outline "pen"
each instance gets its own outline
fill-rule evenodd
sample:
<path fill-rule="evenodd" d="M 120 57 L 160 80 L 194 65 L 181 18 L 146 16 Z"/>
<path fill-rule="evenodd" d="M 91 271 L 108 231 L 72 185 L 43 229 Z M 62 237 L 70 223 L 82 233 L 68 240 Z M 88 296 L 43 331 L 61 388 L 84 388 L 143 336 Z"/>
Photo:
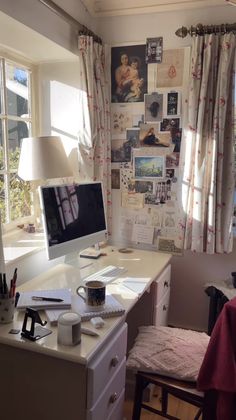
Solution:
<path fill-rule="evenodd" d="M 40 296 L 32 296 L 32 300 L 40 301 L 44 301 L 59 302 L 63 302 L 63 299 L 57 298 L 44 297 Z"/>

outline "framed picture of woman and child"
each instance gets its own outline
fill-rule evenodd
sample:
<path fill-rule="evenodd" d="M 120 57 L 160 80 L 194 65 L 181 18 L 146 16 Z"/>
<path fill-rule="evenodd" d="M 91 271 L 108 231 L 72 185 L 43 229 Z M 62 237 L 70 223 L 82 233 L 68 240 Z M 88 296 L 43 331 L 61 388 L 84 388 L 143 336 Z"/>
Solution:
<path fill-rule="evenodd" d="M 115 103 L 144 102 L 144 95 L 147 91 L 147 65 L 145 61 L 145 53 L 146 45 L 132 45 L 134 46 L 114 47 L 111 50 L 111 78 L 112 102 Z"/>

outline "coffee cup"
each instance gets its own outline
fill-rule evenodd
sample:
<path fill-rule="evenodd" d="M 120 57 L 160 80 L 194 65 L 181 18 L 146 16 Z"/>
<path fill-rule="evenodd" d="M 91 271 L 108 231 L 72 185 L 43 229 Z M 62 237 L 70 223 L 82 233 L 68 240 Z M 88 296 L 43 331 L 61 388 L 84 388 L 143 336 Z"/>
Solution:
<path fill-rule="evenodd" d="M 87 282 L 86 282 L 84 286 L 79 286 L 76 291 L 78 295 L 82 298 L 90 310 L 93 311 L 99 310 L 103 309 L 105 302 L 106 291 L 106 287 L 104 283 L 102 281 L 92 280 Z M 83 289 L 83 294 L 79 291 Z"/>

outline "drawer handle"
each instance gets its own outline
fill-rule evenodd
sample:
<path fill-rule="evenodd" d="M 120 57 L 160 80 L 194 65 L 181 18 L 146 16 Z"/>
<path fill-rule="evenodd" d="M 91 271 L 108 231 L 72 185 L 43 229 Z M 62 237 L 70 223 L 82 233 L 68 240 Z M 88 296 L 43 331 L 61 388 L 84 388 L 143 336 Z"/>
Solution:
<path fill-rule="evenodd" d="M 119 364 L 119 359 L 117 355 L 111 359 L 111 366 L 113 367 L 117 366 L 118 362 Z"/>
<path fill-rule="evenodd" d="M 116 403 L 114 402 L 118 399 L 118 395 L 116 392 L 110 396 L 110 401 L 109 399 L 110 403 L 114 404 L 112 403 Z"/>
<path fill-rule="evenodd" d="M 164 287 L 167 287 L 168 289 L 169 285 L 168 281 L 165 281 L 164 283 Z"/>
<path fill-rule="evenodd" d="M 167 310 L 167 306 L 165 305 L 163 305 L 163 311 L 166 311 Z"/>

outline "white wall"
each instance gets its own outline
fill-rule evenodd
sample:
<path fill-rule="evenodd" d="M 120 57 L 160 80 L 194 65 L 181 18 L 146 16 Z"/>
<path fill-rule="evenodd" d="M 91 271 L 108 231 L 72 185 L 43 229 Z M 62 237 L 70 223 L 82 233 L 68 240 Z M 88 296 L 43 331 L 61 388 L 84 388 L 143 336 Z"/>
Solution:
<path fill-rule="evenodd" d="M 169 321 L 172 325 L 201 329 L 207 329 L 208 315 L 208 298 L 204 292 L 204 286 L 207 282 L 220 280 L 230 277 L 230 272 L 236 270 L 236 250 L 231 255 L 217 255 L 211 256 L 189 252 L 185 252 L 183 257 L 173 257 L 172 270 L 172 282 Z M 113 46 L 118 46 L 124 44 L 128 45 L 134 43 L 144 43 L 147 37 L 163 36 L 164 49 L 176 48 L 191 45 L 191 37 L 183 39 L 176 37 L 175 32 L 179 27 L 195 25 L 199 23 L 210 24 L 233 23 L 236 18 L 236 8 L 226 4 L 221 7 L 213 7 L 183 11 L 175 12 L 170 12 L 120 17 L 104 18 L 99 20 L 99 31 L 106 42 Z M 116 212 L 113 217 L 116 218 Z"/>
<path fill-rule="evenodd" d="M 75 178 L 78 174 L 78 161 L 77 148 L 79 127 L 82 122 L 80 115 L 80 93 L 78 77 L 79 72 L 78 67 L 78 59 L 76 56 L 74 62 L 61 62 L 42 64 L 39 67 L 39 81 L 40 103 L 41 114 L 40 135 L 58 135 L 62 138 L 66 152 L 70 162 Z"/>

